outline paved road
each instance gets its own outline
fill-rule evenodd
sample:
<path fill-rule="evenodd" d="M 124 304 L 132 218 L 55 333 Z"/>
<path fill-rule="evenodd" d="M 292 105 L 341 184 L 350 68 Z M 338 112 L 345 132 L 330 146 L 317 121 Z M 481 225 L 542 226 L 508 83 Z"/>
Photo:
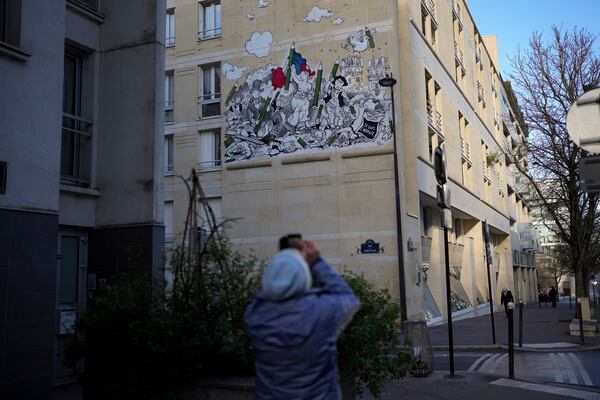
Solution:
<path fill-rule="evenodd" d="M 515 378 L 520 379 L 541 382 L 552 382 L 573 385 L 600 387 L 600 352 L 552 351 L 548 352 L 515 352 Z M 455 371 L 466 371 L 501 377 L 508 377 L 508 356 L 507 352 L 481 353 L 457 352 L 455 356 Z M 449 371 L 449 357 L 447 352 L 436 352 L 434 360 L 434 367 L 436 371 Z"/>

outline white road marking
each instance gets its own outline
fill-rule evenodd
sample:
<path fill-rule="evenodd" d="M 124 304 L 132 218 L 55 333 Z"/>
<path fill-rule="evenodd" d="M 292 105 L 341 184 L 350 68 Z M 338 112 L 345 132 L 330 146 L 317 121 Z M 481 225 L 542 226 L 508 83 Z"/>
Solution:
<path fill-rule="evenodd" d="M 561 361 L 559 361 L 561 367 L 566 373 L 568 377 L 570 383 L 575 384 L 579 383 L 578 382 L 577 377 L 576 377 L 574 368 L 571 364 L 565 353 L 558 353 L 558 357 L 559 357 Z"/>
<path fill-rule="evenodd" d="M 496 353 L 487 359 L 479 369 L 479 371 L 486 372 L 488 371 L 500 354 L 501 353 Z"/>
<path fill-rule="evenodd" d="M 549 353 L 551 365 L 556 366 L 556 368 L 553 368 L 555 377 L 555 381 L 560 383 L 564 382 L 563 376 L 561 370 L 558 366 L 560 365 L 558 362 L 556 355 L 553 353 Z"/>
<path fill-rule="evenodd" d="M 488 357 L 491 356 L 492 353 L 486 353 L 477 359 L 471 366 L 468 370 L 470 372 L 477 370 L 477 368 L 482 361 Z"/>
<path fill-rule="evenodd" d="M 593 384 L 591 379 L 585 368 L 577 356 L 573 353 L 568 353 L 573 362 L 576 366 L 583 380 L 585 385 L 593 386 Z"/>
<path fill-rule="evenodd" d="M 493 373 L 495 373 L 498 368 L 503 361 L 508 357 L 508 354 L 506 352 L 496 359 L 496 360 L 490 372 Z"/>
<path fill-rule="evenodd" d="M 600 393 L 593 392 L 546 385 L 537 384 L 502 378 L 491 382 L 491 384 L 508 387 L 529 390 L 562 396 L 566 396 L 586 400 L 600 400 Z"/>

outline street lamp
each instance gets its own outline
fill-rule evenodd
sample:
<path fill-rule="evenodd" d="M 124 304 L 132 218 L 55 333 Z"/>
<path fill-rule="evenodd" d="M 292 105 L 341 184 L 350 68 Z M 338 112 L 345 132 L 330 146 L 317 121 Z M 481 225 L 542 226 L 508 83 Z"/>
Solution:
<path fill-rule="evenodd" d="M 395 202 L 397 229 L 398 266 L 399 276 L 399 282 L 401 314 L 401 320 L 403 321 L 407 319 L 406 297 L 405 288 L 406 288 L 404 271 L 403 248 L 402 231 L 400 207 L 400 197 L 399 186 L 398 165 L 395 115 L 394 86 L 397 82 L 397 80 L 393 78 L 391 74 L 386 74 L 386 76 L 379 80 L 379 85 L 385 88 L 391 88 L 392 116 L 392 123 L 391 128 L 393 139 L 394 183 L 395 183 Z"/>
<path fill-rule="evenodd" d="M 594 304 L 596 307 L 597 303 L 597 291 L 596 287 L 598 283 L 598 282 L 595 278 L 592 282 L 593 287 L 594 299 Z"/>

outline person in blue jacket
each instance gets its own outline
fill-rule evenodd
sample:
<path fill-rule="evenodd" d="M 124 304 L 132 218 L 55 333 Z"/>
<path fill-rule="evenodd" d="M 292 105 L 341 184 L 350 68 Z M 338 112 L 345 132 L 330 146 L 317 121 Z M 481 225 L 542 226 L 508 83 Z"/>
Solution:
<path fill-rule="evenodd" d="M 261 288 L 245 313 L 245 324 L 251 339 L 256 358 L 256 400 L 282 399 L 341 400 L 337 360 L 337 338 L 359 307 L 358 301 L 352 290 L 319 254 L 317 246 L 309 241 L 300 241 L 299 249 L 291 248 L 283 250 L 276 254 L 263 275 Z"/>

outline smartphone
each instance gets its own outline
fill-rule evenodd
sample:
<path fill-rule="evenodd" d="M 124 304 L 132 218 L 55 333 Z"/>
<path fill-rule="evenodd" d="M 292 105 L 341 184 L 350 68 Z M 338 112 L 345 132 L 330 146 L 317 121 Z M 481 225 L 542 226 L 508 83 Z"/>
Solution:
<path fill-rule="evenodd" d="M 279 249 L 282 250 L 289 248 L 295 248 L 299 249 L 300 247 L 300 243 L 302 239 L 302 235 L 300 234 L 289 234 L 280 238 L 279 243 Z"/>

